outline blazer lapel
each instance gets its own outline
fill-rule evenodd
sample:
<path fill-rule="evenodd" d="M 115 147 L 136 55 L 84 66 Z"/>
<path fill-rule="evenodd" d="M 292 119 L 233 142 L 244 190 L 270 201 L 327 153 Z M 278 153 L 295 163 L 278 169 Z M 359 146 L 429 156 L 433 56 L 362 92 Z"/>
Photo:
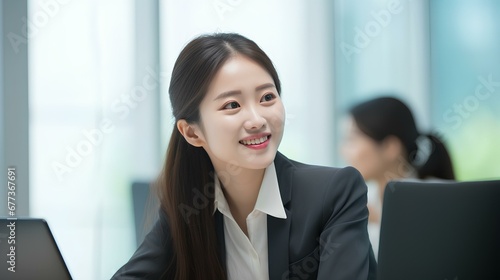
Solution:
<path fill-rule="evenodd" d="M 288 204 L 291 199 L 291 191 L 292 177 L 294 168 L 292 164 L 288 159 L 278 152 L 275 159 L 275 166 L 282 200 L 287 218 L 283 219 L 268 216 L 267 220 L 268 234 L 268 253 L 269 279 L 282 279 L 284 274 L 289 268 L 289 239 L 292 213 L 288 208 Z"/>
<path fill-rule="evenodd" d="M 268 235 L 268 255 L 269 279 L 282 279 L 284 274 L 289 268 L 289 239 L 292 213 L 288 208 L 288 204 L 291 199 L 291 191 L 292 177 L 294 168 L 291 162 L 284 156 L 278 152 L 275 159 L 275 165 L 281 197 L 287 218 L 281 219 L 270 216 L 267 217 Z M 226 265 L 226 255 L 224 231 L 224 221 L 223 216 L 218 210 L 214 213 L 219 255 L 224 268 Z"/>
<path fill-rule="evenodd" d="M 269 279 L 282 279 L 283 275 L 289 268 L 289 232 L 291 223 L 290 220 L 291 212 L 286 209 L 285 210 L 288 219 L 282 219 L 269 216 L 267 220 L 268 230 L 268 257 L 269 275 Z"/>

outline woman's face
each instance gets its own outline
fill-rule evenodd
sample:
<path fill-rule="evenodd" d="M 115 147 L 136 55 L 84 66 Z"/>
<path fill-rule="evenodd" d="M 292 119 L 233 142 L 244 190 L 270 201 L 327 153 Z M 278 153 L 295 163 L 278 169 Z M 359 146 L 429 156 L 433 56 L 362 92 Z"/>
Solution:
<path fill-rule="evenodd" d="M 207 93 L 200 105 L 200 122 L 197 129 L 203 148 L 207 151 L 216 170 L 227 169 L 228 165 L 251 169 L 262 169 L 267 167 L 274 159 L 283 134 L 285 114 L 283 105 L 272 78 L 266 70 L 255 62 L 241 55 L 236 55 L 228 60 L 219 70 L 216 74 L 210 85 Z"/>
<path fill-rule="evenodd" d="M 360 171 L 365 180 L 372 180 L 380 177 L 386 169 L 387 164 L 381 146 L 375 141 L 360 130 L 351 116 L 345 121 L 345 138 L 342 146 L 341 153 L 348 163 Z"/>

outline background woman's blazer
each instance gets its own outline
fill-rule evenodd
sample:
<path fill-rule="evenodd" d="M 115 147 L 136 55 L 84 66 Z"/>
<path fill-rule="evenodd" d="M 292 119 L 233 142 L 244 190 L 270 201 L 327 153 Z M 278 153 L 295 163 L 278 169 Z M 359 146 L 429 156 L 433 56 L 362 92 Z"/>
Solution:
<path fill-rule="evenodd" d="M 360 279 L 375 279 L 376 264 L 367 233 L 368 212 L 367 207 L 366 186 L 363 179 L 357 170 L 351 167 L 341 169 L 309 165 L 290 160 L 278 152 L 274 164 L 275 165 L 281 196 L 287 219 L 279 219 L 268 215 L 268 242 L 269 280 L 288 279 L 292 280 L 307 279 L 345 279 L 349 280 Z M 162 211 L 159 220 L 129 261 L 111 279 L 160 279 L 172 257 L 173 247 L 167 217 Z M 221 257 L 225 264 L 225 246 L 222 214 L 216 210 L 214 215 Z"/>

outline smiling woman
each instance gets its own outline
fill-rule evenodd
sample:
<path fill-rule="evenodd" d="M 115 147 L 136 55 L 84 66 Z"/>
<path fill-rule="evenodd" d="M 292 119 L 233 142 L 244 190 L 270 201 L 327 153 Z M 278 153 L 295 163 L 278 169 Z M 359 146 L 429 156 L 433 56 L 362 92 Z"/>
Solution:
<path fill-rule="evenodd" d="M 202 121 L 197 124 L 189 125 L 186 120 L 179 120 L 178 128 L 190 144 L 204 148 L 213 163 L 216 172 L 224 170 L 226 162 L 236 161 L 238 166 L 252 170 L 261 169 L 258 176 L 252 175 L 251 178 L 262 178 L 263 171 L 273 160 L 282 137 L 285 117 L 285 111 L 272 77 L 262 66 L 243 55 L 235 54 L 228 59 L 215 75 L 199 108 Z M 258 140 L 264 138 L 262 142 Z"/>
<path fill-rule="evenodd" d="M 199 37 L 190 42 L 179 55 L 173 70 L 169 93 L 176 124 L 172 132 L 164 168 L 157 181 L 161 204 L 160 219 L 133 256 L 115 275 L 113 279 L 254 279 L 369 279 L 375 276 L 375 264 L 367 232 L 368 211 L 366 205 L 366 186 L 358 171 L 352 168 L 341 169 L 308 165 L 291 160 L 277 151 L 283 135 L 285 112 L 280 96 L 281 90 L 280 80 L 270 59 L 254 42 L 238 34 L 219 33 Z"/>

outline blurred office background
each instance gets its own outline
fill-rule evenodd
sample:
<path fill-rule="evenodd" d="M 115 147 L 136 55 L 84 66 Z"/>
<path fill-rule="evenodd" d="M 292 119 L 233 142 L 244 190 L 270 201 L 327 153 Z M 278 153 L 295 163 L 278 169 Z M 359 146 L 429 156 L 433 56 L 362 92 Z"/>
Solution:
<path fill-rule="evenodd" d="M 345 164 L 337 152 L 342 138 L 341 121 L 350 105 L 384 93 L 394 93 L 410 105 L 422 130 L 432 130 L 441 134 L 450 150 L 458 179 L 463 180 L 499 178 L 500 171 L 500 2 L 493 0 L 325 0 L 305 1 L 273 0 L 103 0 L 2 0 L 0 6 L 1 23 L 0 84 L 0 153 L 3 159 L 0 179 L 5 183 L 7 166 L 16 166 L 18 175 L 18 215 L 46 218 L 50 225 L 69 268 L 75 279 L 108 279 L 134 253 L 136 242 L 131 186 L 133 182 L 152 180 L 160 170 L 173 123 L 167 91 L 173 63 L 184 45 L 198 34 L 217 32 L 238 32 L 256 41 L 273 60 L 282 80 L 282 94 L 287 112 L 285 134 L 280 150 L 291 158 L 310 163 L 341 166 Z M 1 189 L 0 215 L 6 215 L 6 189 Z"/>

